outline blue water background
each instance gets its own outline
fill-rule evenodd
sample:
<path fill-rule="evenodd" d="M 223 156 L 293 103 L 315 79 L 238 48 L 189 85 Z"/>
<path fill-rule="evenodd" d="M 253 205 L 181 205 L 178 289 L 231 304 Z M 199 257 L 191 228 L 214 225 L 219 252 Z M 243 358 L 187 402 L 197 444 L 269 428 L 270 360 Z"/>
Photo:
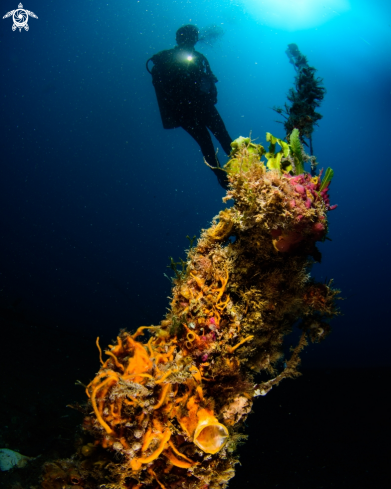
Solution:
<path fill-rule="evenodd" d="M 314 135 L 314 151 L 322 167 L 330 166 L 336 171 L 331 187 L 331 203 L 340 206 L 329 215 L 331 240 L 319 245 L 324 259 L 312 271 L 319 280 L 333 277 L 345 300 L 341 302 L 342 316 L 333 321 L 333 333 L 323 344 L 310 347 L 304 358 L 305 367 L 369 366 L 390 365 L 390 210 L 391 2 L 384 0 L 350 2 L 350 8 L 339 13 L 337 8 L 326 23 L 297 28 L 266 8 L 264 2 L 196 1 L 192 2 L 118 1 L 25 1 L 24 6 L 39 17 L 29 20 L 30 31 L 11 31 L 12 19 L 0 20 L 0 125 L 1 151 L 0 308 L 19 314 L 32 323 L 96 336 L 115 337 L 119 329 L 157 323 L 164 316 L 170 292 L 168 257 L 181 258 L 188 247 L 187 235 L 198 235 L 222 207 L 223 192 L 211 171 L 204 164 L 197 144 L 181 129 L 163 130 L 150 75 L 145 68 L 146 60 L 158 51 L 173 47 L 177 28 L 191 22 L 202 28 L 212 24 L 220 25 L 226 33 L 213 48 L 200 45 L 196 48 L 206 55 L 218 80 L 218 108 L 232 137 L 251 135 L 264 144 L 266 131 L 283 138 L 284 130 L 271 106 L 283 105 L 296 74 L 285 53 L 287 43 L 296 43 L 324 80 L 327 93 L 320 110 L 324 117 Z M 17 0 L 2 1 L 2 15 L 16 8 Z"/>

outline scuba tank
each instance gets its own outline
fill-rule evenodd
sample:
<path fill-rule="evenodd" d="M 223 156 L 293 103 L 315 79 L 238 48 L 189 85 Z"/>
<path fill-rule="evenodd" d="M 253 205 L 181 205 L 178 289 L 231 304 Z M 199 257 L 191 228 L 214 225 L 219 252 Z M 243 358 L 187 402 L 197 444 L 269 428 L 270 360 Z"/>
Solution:
<path fill-rule="evenodd" d="M 163 51 L 156 54 L 146 61 L 146 69 L 152 76 L 152 81 L 156 95 L 161 118 L 164 129 L 172 129 L 180 126 L 180 124 L 176 121 L 171 108 L 173 103 L 170 98 L 168 89 L 169 81 L 167 73 L 171 56 L 169 56 L 168 51 Z M 150 61 L 154 63 L 152 70 L 149 69 L 149 65 Z"/>

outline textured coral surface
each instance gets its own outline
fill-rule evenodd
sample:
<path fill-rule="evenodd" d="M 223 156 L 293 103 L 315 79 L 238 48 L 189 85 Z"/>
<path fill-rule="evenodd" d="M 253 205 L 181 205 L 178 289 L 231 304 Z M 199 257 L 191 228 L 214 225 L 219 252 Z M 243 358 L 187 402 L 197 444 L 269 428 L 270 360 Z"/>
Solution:
<path fill-rule="evenodd" d="M 234 205 L 222 211 L 189 251 L 181 269 L 175 265 L 171 303 L 165 319 L 158 326 L 142 326 L 133 334 L 122 330 L 116 340 L 100 357 L 102 367 L 86 389 L 88 397 L 83 426 L 87 441 L 72 459 L 46 466 L 42 488 L 53 487 L 53 480 L 76 487 L 134 488 L 224 488 L 233 476 L 238 457 L 236 448 L 242 438 L 241 427 L 251 409 L 254 396 L 265 394 L 283 379 L 298 376 L 299 354 L 309 340 L 316 342 L 325 338 L 329 330 L 328 320 L 337 313 L 335 303 L 337 292 L 329 283 L 315 283 L 310 276 L 311 256 L 319 256 L 314 244 L 327 236 L 327 212 L 330 208 L 326 191 L 320 192 L 320 177 L 311 178 L 308 174 L 293 176 L 274 169 L 268 171 L 257 152 L 249 152 L 247 144 L 239 144 L 229 166 L 230 189 L 225 200 L 234 199 Z M 285 356 L 283 341 L 295 325 L 302 330 L 297 345 Z M 57 474 L 63 470 L 63 479 Z"/>

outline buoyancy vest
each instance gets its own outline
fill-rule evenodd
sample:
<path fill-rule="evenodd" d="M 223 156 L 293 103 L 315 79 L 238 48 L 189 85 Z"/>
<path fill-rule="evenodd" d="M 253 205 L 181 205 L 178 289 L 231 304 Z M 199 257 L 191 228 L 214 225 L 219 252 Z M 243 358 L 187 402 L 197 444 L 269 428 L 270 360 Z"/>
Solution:
<path fill-rule="evenodd" d="M 217 104 L 217 90 L 215 85 L 217 81 L 205 56 L 195 51 L 189 53 L 179 47 L 159 52 L 147 61 L 147 69 L 152 75 L 152 80 L 155 90 L 163 125 L 167 129 L 180 126 L 180 118 L 184 111 L 192 110 L 212 104 Z M 148 63 L 153 62 L 152 70 L 149 70 Z"/>

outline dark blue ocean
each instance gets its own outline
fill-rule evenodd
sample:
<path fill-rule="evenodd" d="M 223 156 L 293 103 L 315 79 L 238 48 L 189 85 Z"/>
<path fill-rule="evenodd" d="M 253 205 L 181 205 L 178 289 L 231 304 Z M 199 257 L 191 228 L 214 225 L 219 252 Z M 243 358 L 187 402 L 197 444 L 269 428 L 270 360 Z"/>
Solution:
<path fill-rule="evenodd" d="M 42 367 L 42 377 L 29 378 L 32 400 L 55 370 L 60 376 L 51 385 L 67 390 L 75 374 L 60 381 L 72 358 L 72 368 L 95 371 L 99 368 L 94 343 L 98 335 L 106 345 L 122 327 L 131 330 L 141 325 L 157 324 L 164 316 L 171 292 L 169 260 L 183 258 L 189 245 L 186 236 L 198 235 L 223 207 L 224 191 L 204 162 L 198 145 L 182 128 L 163 130 L 152 81 L 145 64 L 153 54 L 175 46 L 175 32 L 181 25 L 218 26 L 221 34 L 213 46 L 200 43 L 195 48 L 207 57 L 218 80 L 218 109 L 232 138 L 250 135 L 266 146 L 265 132 L 284 138 L 283 120 L 271 107 L 284 105 L 289 88 L 294 86 L 295 71 L 285 52 L 289 43 L 296 43 L 322 80 L 327 92 L 319 110 L 323 117 L 313 135 L 313 149 L 321 167 L 335 169 L 330 189 L 331 204 L 339 204 L 329 215 L 331 241 L 318 244 L 323 256 L 321 264 L 315 264 L 312 273 L 320 281 L 333 278 L 335 287 L 342 290 L 341 315 L 332 321 L 332 334 L 322 344 L 311 346 L 303 356 L 303 369 L 319 370 L 324 381 L 317 394 L 329 399 L 328 414 L 346 401 L 345 414 L 379 390 L 371 382 L 391 366 L 390 274 L 391 88 L 391 3 L 387 0 L 273 0 L 208 1 L 94 0 L 64 1 L 27 0 L 22 4 L 39 18 L 28 17 L 29 30 L 12 30 L 12 17 L 0 20 L 0 212 L 0 311 L 2 364 L 0 374 L 14 383 L 14 390 L 1 392 L 10 402 L 2 405 L 10 417 L 0 432 L 0 443 L 14 449 L 33 451 L 34 428 L 20 430 L 16 439 L 11 433 L 25 417 L 18 395 L 35 358 Z M 345 376 L 358 382 L 352 404 L 342 398 L 344 389 L 327 379 L 327 371 L 356 372 Z M 278 468 L 262 487 L 306 487 L 303 465 L 298 464 L 297 472 L 303 477 L 294 484 L 280 482 Z M 298 447 L 283 452 L 284 433 L 279 430 L 276 448 L 282 468 Z M 338 483 L 338 475 L 323 479 L 315 475 L 311 487 L 354 487 Z M 284 397 L 287 419 L 297 380 L 292 382 Z M 1 0 L 1 17 L 17 7 L 18 0 Z M 354 425 L 341 439 L 357 440 Z M 74 399 L 73 383 L 60 408 Z M 243 475 L 229 484 L 232 489 L 247 482 Z M 84 366 L 81 351 L 97 361 Z M 325 419 L 322 425 L 325 435 L 335 422 Z M 251 464 L 262 464 L 262 447 Z M 223 150 L 219 147 L 220 162 L 226 162 Z M 262 401 L 258 401 L 256 413 L 262 414 Z M 301 389 L 310 398 L 311 386 Z M 278 408 L 278 387 L 273 394 Z M 29 419 L 41 413 L 41 405 Z"/>

